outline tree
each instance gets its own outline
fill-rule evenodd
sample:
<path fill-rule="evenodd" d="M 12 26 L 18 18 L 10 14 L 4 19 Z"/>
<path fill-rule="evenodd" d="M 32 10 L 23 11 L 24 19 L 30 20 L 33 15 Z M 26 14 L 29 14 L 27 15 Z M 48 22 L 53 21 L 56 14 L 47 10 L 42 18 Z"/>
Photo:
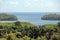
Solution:
<path fill-rule="evenodd" d="M 59 21 L 57 25 L 58 25 L 59 28 L 60 26 L 60 22 Z"/>
<path fill-rule="evenodd" d="M 21 25 L 20 21 L 16 21 L 14 24 L 16 25 L 14 26 L 21 26 Z"/>
<path fill-rule="evenodd" d="M 5 14 L 1 13 L 0 16 L 0 21 L 14 21 L 18 20 L 16 16 L 14 15 L 7 14 L 3 13 Z"/>
<path fill-rule="evenodd" d="M 60 14 L 48 14 L 46 15 L 45 15 L 40 19 L 45 20 L 60 20 Z"/>

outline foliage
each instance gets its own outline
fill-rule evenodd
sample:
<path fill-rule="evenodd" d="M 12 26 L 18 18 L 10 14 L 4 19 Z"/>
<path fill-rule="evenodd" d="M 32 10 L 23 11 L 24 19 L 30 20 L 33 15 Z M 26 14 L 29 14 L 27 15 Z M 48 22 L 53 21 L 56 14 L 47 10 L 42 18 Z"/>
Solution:
<path fill-rule="evenodd" d="M 40 40 L 42 39 L 38 36 L 36 40 Z"/>
<path fill-rule="evenodd" d="M 27 36 L 24 36 L 23 39 L 25 40 L 29 40 L 31 39 Z"/>
<path fill-rule="evenodd" d="M 52 40 L 60 40 L 60 33 L 54 33 L 52 36 Z"/>
<path fill-rule="evenodd" d="M 55 38 L 58 40 L 60 39 L 60 30 L 58 29 L 60 29 L 58 25 L 59 25 L 59 23 L 57 24 L 50 24 L 40 25 L 42 26 L 39 25 L 37 26 L 31 23 L 27 22 L 15 22 L 13 23 L 0 23 L 0 38 L 6 38 L 8 40 L 55 40 Z M 19 25 L 16 25 L 17 24 Z"/>
<path fill-rule="evenodd" d="M 0 21 L 16 21 L 17 19 L 18 18 L 14 15 L 4 14 L 0 14 Z"/>
<path fill-rule="evenodd" d="M 21 32 L 18 32 L 15 34 L 17 38 L 21 38 Z"/>
<path fill-rule="evenodd" d="M 48 30 L 53 30 L 57 28 L 58 26 L 55 24 L 48 24 L 44 25 L 44 28 Z"/>
<path fill-rule="evenodd" d="M 40 19 L 45 20 L 60 20 L 60 14 L 47 14 L 49 15 L 45 15 Z"/>
<path fill-rule="evenodd" d="M 15 38 L 14 34 L 10 33 L 7 38 L 7 40 L 15 40 Z"/>

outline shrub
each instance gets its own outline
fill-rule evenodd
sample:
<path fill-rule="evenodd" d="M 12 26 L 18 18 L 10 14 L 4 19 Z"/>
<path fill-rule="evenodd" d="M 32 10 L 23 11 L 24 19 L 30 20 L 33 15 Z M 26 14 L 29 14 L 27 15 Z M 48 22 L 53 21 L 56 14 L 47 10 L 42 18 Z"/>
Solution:
<path fill-rule="evenodd" d="M 29 40 L 31 39 L 27 36 L 24 36 L 23 39 L 25 40 Z"/>
<path fill-rule="evenodd" d="M 21 35 L 21 32 L 18 32 L 15 34 L 17 38 L 23 37 Z"/>
<path fill-rule="evenodd" d="M 40 40 L 42 39 L 38 36 L 36 40 Z"/>
<path fill-rule="evenodd" d="M 7 38 L 7 40 L 15 40 L 15 38 L 14 34 L 9 34 Z"/>
<path fill-rule="evenodd" d="M 47 37 L 43 36 L 42 35 L 41 40 L 46 40 L 46 38 Z"/>

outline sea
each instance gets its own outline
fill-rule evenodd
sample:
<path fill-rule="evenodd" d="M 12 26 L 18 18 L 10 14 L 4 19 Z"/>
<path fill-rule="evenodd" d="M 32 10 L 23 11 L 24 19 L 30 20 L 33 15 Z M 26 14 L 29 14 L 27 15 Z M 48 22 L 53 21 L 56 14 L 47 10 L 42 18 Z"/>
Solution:
<path fill-rule="evenodd" d="M 48 14 L 52 14 L 53 13 L 49 13 L 37 12 L 11 12 L 6 14 L 11 14 L 17 16 L 18 20 L 18 21 L 23 22 L 29 22 L 35 25 L 39 25 L 50 24 L 58 24 L 56 23 L 60 22 L 60 20 L 42 20 L 41 17 Z M 58 12 L 57 14 L 59 14 Z"/>
<path fill-rule="evenodd" d="M 60 20 L 42 20 L 41 17 L 50 13 L 46 13 L 34 12 L 17 12 L 19 13 L 15 12 L 17 13 L 10 13 L 17 16 L 19 21 L 24 22 L 29 22 L 33 24 L 38 25 L 51 24 L 58 24 L 56 23 L 60 22 Z M 59 14 L 58 12 L 57 14 Z M 51 14 L 52 14 L 52 13 L 51 12 Z"/>

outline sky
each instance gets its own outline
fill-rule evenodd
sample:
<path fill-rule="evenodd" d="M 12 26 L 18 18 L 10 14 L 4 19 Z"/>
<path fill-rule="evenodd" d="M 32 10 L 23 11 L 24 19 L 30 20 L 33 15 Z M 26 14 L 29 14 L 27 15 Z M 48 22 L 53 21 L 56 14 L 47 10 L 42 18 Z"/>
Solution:
<path fill-rule="evenodd" d="M 60 0 L 0 0 L 0 12 L 60 12 Z"/>

